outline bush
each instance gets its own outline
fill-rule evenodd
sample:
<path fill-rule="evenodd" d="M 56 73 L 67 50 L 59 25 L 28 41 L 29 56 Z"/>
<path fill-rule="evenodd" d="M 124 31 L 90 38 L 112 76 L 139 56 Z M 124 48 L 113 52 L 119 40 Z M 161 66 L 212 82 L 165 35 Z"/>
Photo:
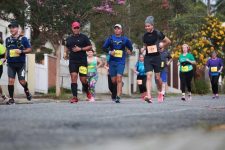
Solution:
<path fill-rule="evenodd" d="M 207 80 L 203 79 L 195 79 L 194 81 L 193 79 L 192 86 L 192 92 L 196 94 L 208 94 L 210 91 L 210 84 Z"/>

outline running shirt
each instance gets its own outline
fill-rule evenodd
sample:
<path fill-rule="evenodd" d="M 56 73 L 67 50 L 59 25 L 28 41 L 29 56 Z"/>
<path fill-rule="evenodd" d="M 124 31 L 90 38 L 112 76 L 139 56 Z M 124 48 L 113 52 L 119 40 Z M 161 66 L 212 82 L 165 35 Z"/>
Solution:
<path fill-rule="evenodd" d="M 90 40 L 89 39 L 86 35 L 80 33 L 79 35 L 75 35 L 69 36 L 66 40 L 66 46 L 68 49 L 70 53 L 69 54 L 69 61 L 73 63 L 87 63 L 87 56 L 86 51 L 73 52 L 72 48 L 74 48 L 76 46 L 83 48 L 83 47 L 90 46 L 91 44 Z"/>
<path fill-rule="evenodd" d="M 145 71 L 144 62 L 138 61 L 136 64 L 136 70 L 140 73 L 137 75 L 141 76 L 145 76 L 146 75 Z"/>
<path fill-rule="evenodd" d="M 17 38 L 11 36 L 6 39 L 7 56 L 7 62 L 10 63 L 24 63 L 25 61 L 25 55 L 24 53 L 20 54 L 17 54 L 15 50 L 18 49 L 23 51 L 24 50 L 28 48 L 32 48 L 31 47 L 30 43 L 26 37 L 22 36 L 17 37 Z"/>
<path fill-rule="evenodd" d="M 97 57 L 94 57 L 94 60 L 92 62 L 88 62 L 88 73 L 96 73 L 97 71 Z"/>
<path fill-rule="evenodd" d="M 0 45 L 0 58 L 4 58 L 5 52 L 6 52 L 6 48 L 1 44 Z M 0 65 L 4 64 L 3 63 L 0 59 Z"/>
<path fill-rule="evenodd" d="M 126 47 L 130 50 L 132 51 L 133 49 L 131 41 L 125 36 L 122 36 L 118 37 L 114 35 L 111 35 L 111 36 L 107 38 L 103 46 L 103 49 L 108 49 L 109 47 L 109 51 L 115 51 L 115 55 L 114 56 L 110 55 L 109 62 L 117 62 L 123 64 L 125 64 L 126 55 L 126 51 L 125 49 Z"/>
<path fill-rule="evenodd" d="M 218 72 L 223 65 L 223 62 L 221 58 L 218 58 L 214 59 L 210 58 L 207 62 L 206 66 L 210 67 L 209 68 L 209 75 L 212 76 L 218 76 L 219 74 L 219 72 Z"/>
<path fill-rule="evenodd" d="M 151 32 L 146 32 L 143 37 L 143 42 L 146 46 L 146 55 L 148 56 L 152 56 L 159 55 L 159 45 L 160 41 L 162 41 L 165 37 L 165 35 L 161 32 L 157 30 L 154 29 L 153 32 L 149 33 Z"/>
<path fill-rule="evenodd" d="M 161 65 L 162 71 L 168 72 L 168 69 L 167 62 L 172 58 L 170 52 L 167 50 L 162 50 L 164 51 L 160 51 L 161 61 Z"/>
<path fill-rule="evenodd" d="M 191 63 L 186 61 L 186 59 L 188 59 L 192 61 L 195 61 L 195 59 L 193 55 L 189 53 L 188 53 L 184 56 L 182 53 L 179 57 L 180 67 L 180 71 L 183 72 L 188 72 L 194 69 L 193 68 L 193 67 Z"/>

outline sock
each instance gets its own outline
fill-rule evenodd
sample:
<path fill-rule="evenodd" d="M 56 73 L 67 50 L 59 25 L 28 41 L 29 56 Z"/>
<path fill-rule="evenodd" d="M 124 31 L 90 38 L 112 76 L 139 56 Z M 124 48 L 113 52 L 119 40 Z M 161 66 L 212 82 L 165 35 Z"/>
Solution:
<path fill-rule="evenodd" d="M 117 95 L 117 84 L 114 84 L 113 82 L 112 87 L 112 98 L 115 99 Z"/>
<path fill-rule="evenodd" d="M 71 83 L 71 89 L 73 96 L 77 97 L 77 83 Z"/>
<path fill-rule="evenodd" d="M 84 92 L 88 93 L 88 84 L 86 83 L 87 84 L 82 83 Z"/>
<path fill-rule="evenodd" d="M 13 98 L 14 92 L 14 85 L 8 85 L 8 90 L 10 98 Z"/>
<path fill-rule="evenodd" d="M 22 85 L 24 89 L 25 92 L 29 91 L 27 82 L 26 81 L 25 85 Z"/>

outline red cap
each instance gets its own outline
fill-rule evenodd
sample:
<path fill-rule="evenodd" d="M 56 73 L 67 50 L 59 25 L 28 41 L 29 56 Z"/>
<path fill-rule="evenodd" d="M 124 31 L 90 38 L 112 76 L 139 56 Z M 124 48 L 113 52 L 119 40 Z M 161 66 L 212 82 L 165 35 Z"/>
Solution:
<path fill-rule="evenodd" d="M 72 23 L 72 28 L 80 27 L 80 23 L 75 21 L 75 22 Z"/>

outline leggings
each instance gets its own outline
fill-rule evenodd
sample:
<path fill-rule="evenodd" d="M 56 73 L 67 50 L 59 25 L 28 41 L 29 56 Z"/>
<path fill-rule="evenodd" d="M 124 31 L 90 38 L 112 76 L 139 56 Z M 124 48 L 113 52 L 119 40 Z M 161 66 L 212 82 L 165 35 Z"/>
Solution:
<path fill-rule="evenodd" d="M 219 76 L 221 75 L 216 75 L 218 76 L 210 76 L 211 85 L 213 93 L 214 94 L 218 94 L 218 84 Z"/>
<path fill-rule="evenodd" d="M 96 83 L 98 79 L 98 77 L 97 73 L 88 73 L 87 78 L 88 76 L 88 87 L 89 91 L 94 98 L 95 96 L 95 89 Z"/>
<path fill-rule="evenodd" d="M 143 93 L 147 91 L 146 86 L 146 76 L 139 76 L 138 74 L 137 79 L 137 80 L 141 80 L 142 83 L 140 84 L 138 84 L 140 93 Z"/>
<path fill-rule="evenodd" d="M 182 93 L 185 93 L 186 89 L 187 86 L 188 92 L 191 92 L 191 83 L 193 76 L 193 70 L 192 70 L 188 72 L 180 72 L 180 77 L 181 85 L 181 89 Z"/>

